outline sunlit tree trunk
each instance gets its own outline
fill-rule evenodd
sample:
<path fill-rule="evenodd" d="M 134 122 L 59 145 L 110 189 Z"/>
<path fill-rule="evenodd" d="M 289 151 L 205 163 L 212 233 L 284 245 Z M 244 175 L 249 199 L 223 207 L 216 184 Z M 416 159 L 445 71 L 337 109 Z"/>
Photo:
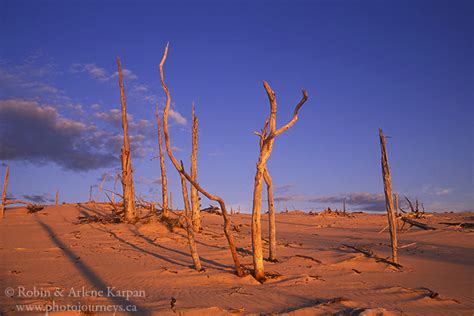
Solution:
<path fill-rule="evenodd" d="M 3 186 L 1 201 L 0 210 L 0 216 L 2 216 L 3 217 L 5 213 L 6 202 L 7 196 L 7 191 L 9 175 L 9 166 L 6 166 L 6 168 Z"/>
<path fill-rule="evenodd" d="M 197 165 L 198 143 L 198 119 L 195 111 L 195 107 L 193 103 L 192 110 L 192 144 L 191 167 L 191 176 L 193 181 L 197 182 Z M 199 201 L 198 190 L 193 186 L 191 186 L 191 196 L 192 214 L 192 218 L 194 230 L 199 232 L 201 229 L 200 204 Z"/>
<path fill-rule="evenodd" d="M 167 217 L 169 216 L 168 203 L 167 179 L 166 172 L 165 161 L 162 142 L 162 135 L 160 119 L 158 108 L 156 110 L 156 117 L 158 132 L 159 155 L 161 173 L 162 193 L 162 202 L 163 216 Z"/>
<path fill-rule="evenodd" d="M 133 178 L 133 174 L 131 153 L 128 129 L 128 121 L 126 109 L 126 98 L 124 88 L 122 69 L 120 59 L 119 57 L 117 60 L 119 82 L 121 98 L 121 104 L 122 124 L 124 136 L 124 142 L 121 155 L 122 161 L 122 176 L 123 196 L 125 215 L 125 219 L 128 221 L 136 221 L 137 215 L 135 204 L 135 196 Z"/>
<path fill-rule="evenodd" d="M 379 129 L 379 134 L 381 150 L 381 162 L 382 170 L 384 185 L 384 189 L 389 227 L 391 239 L 392 255 L 392 261 L 398 264 L 397 251 L 397 237 L 396 218 L 393 203 L 393 196 L 392 191 L 390 170 L 388 160 L 388 156 L 386 151 L 385 138 L 382 129 Z"/>
<path fill-rule="evenodd" d="M 260 137 L 260 151 L 254 183 L 253 203 L 252 214 L 252 243 L 253 253 L 254 277 L 262 283 L 265 279 L 263 260 L 263 254 L 261 234 L 261 217 L 262 195 L 262 182 L 266 169 L 266 164 L 271 154 L 273 148 L 273 144 L 276 136 L 280 135 L 290 128 L 298 120 L 298 113 L 303 104 L 307 101 L 308 96 L 306 91 L 303 90 L 303 96 L 301 100 L 297 105 L 294 111 L 292 119 L 285 125 L 278 129 L 276 127 L 276 120 L 277 106 L 275 94 L 267 82 L 264 80 L 264 87 L 267 93 L 269 99 L 271 111 L 269 117 L 266 121 L 261 133 L 257 133 Z"/>

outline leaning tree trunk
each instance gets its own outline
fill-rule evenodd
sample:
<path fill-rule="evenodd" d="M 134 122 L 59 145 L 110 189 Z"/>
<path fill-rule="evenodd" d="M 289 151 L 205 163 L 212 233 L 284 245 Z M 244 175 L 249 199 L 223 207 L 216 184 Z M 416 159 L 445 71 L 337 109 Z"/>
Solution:
<path fill-rule="evenodd" d="M 275 212 L 274 207 L 273 188 L 273 184 L 272 179 L 268 171 L 268 168 L 266 168 L 264 174 L 264 178 L 267 188 L 268 209 L 269 229 L 269 260 L 275 262 L 277 261 L 277 248 L 276 233 Z"/>
<path fill-rule="evenodd" d="M 185 170 L 182 164 L 179 164 L 172 152 L 170 143 L 170 139 L 168 129 L 168 116 L 171 100 L 169 90 L 164 80 L 163 66 L 167 56 L 169 45 L 167 45 L 160 63 L 160 76 L 163 88 L 167 97 L 165 109 L 163 115 L 163 126 L 165 138 L 165 143 L 169 157 L 172 163 L 181 175 L 185 177 L 191 184 L 194 187 L 208 199 L 218 202 L 220 206 L 224 220 L 224 230 L 229 246 L 234 263 L 237 276 L 243 276 L 244 274 L 240 265 L 231 229 L 231 222 L 228 215 L 224 201 L 220 197 L 210 194 L 205 190 L 195 181 L 192 178 Z"/>
<path fill-rule="evenodd" d="M 397 251 L 397 238 L 396 217 L 394 209 L 390 170 L 388 162 L 388 156 L 386 151 L 385 138 L 382 129 L 379 129 L 379 134 L 381 150 L 381 163 L 383 176 L 386 205 L 387 212 L 391 239 L 392 255 L 392 261 L 398 264 Z"/>
<path fill-rule="evenodd" d="M 3 186 L 2 194 L 1 199 L 0 212 L 0 216 L 2 216 L 3 217 L 5 213 L 5 209 L 7 196 L 7 191 L 9 175 L 9 166 L 6 166 L 5 176 Z"/>
<path fill-rule="evenodd" d="M 164 132 L 166 149 L 169 157 L 172 163 L 176 169 L 180 174 L 185 212 L 184 216 L 186 224 L 186 228 L 188 240 L 191 256 L 193 260 L 195 269 L 199 271 L 202 269 L 201 266 L 200 261 L 195 242 L 193 229 L 192 222 L 189 217 L 189 210 L 190 210 L 188 193 L 186 185 L 186 180 L 184 176 L 181 172 L 181 167 L 178 162 L 175 158 L 171 148 L 168 124 L 168 118 L 171 100 L 169 91 L 164 81 L 164 76 L 162 68 L 164 61 L 166 57 L 168 47 L 167 45 L 165 52 L 162 62 L 160 64 L 160 75 L 162 83 L 163 88 L 167 97 L 166 105 L 164 110 L 163 117 L 163 130 Z"/>
<path fill-rule="evenodd" d="M 121 104 L 122 124 L 124 135 L 124 142 L 121 153 L 122 169 L 123 203 L 124 201 L 125 219 L 128 221 L 134 221 L 137 217 L 137 213 L 135 205 L 135 196 L 133 178 L 133 171 L 132 167 L 130 143 L 128 131 L 128 121 L 126 109 L 126 98 L 124 88 L 122 69 L 120 59 L 119 57 L 117 60 L 119 82 L 121 98 Z"/>
<path fill-rule="evenodd" d="M 195 107 L 193 103 L 192 110 L 192 144 L 191 167 L 191 176 L 193 181 L 197 182 L 197 164 L 198 142 L 198 119 L 195 111 Z M 194 230 L 199 232 L 201 229 L 200 204 L 199 201 L 198 190 L 193 186 L 191 186 L 191 196 L 192 214 L 192 218 Z"/>
<path fill-rule="evenodd" d="M 168 202 L 167 179 L 166 174 L 165 161 L 162 142 L 162 134 L 160 121 L 160 117 L 158 111 L 158 107 L 156 110 L 156 117 L 158 129 L 158 136 L 159 152 L 160 166 L 161 172 L 162 194 L 162 207 L 163 211 L 162 215 L 165 217 L 169 217 Z"/>
<path fill-rule="evenodd" d="M 266 81 L 264 81 L 264 87 L 267 93 L 269 99 L 271 110 L 269 118 L 266 121 L 261 133 L 257 133 L 260 137 L 260 152 L 254 183 L 253 203 L 252 214 L 252 243 L 253 253 L 254 277 L 262 283 L 265 279 L 263 260 L 263 253 L 261 235 L 261 217 L 262 195 L 262 179 L 266 170 L 266 164 L 271 154 L 275 138 L 289 129 L 298 120 L 298 113 L 303 104 L 307 101 L 308 96 L 306 91 L 303 89 L 303 97 L 297 105 L 294 111 L 292 119 L 285 125 L 277 129 L 276 126 L 276 118 L 277 108 L 276 97 L 274 92 Z"/>

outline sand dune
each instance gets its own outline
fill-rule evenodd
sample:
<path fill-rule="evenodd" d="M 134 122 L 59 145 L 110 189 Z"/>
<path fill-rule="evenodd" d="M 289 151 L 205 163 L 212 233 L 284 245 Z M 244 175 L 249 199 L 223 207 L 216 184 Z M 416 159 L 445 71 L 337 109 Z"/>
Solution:
<path fill-rule="evenodd" d="M 353 218 L 312 216 L 299 213 L 277 214 L 279 262 L 265 262 L 266 270 L 272 277 L 262 285 L 250 276 L 239 278 L 233 274 L 232 262 L 222 230 L 222 219 L 217 215 L 204 213 L 204 231 L 197 235 L 197 244 L 205 272 L 193 271 L 184 230 L 178 229 L 172 232 L 163 224 L 155 222 L 134 225 L 124 224 L 77 224 L 78 216 L 104 215 L 109 211 L 101 205 L 83 204 L 77 205 L 49 206 L 39 213 L 27 214 L 24 208 L 9 209 L 5 218 L 0 221 L 1 289 L 14 289 L 14 296 L 0 295 L 1 312 L 7 314 L 19 314 L 16 304 L 36 304 L 42 306 L 49 304 L 95 304 L 136 305 L 140 314 L 187 315 L 212 315 L 278 313 L 294 315 L 402 315 L 472 315 L 474 311 L 473 248 L 473 230 L 439 222 L 468 222 L 473 214 L 435 214 L 423 221 L 438 228 L 432 232 L 412 228 L 399 234 L 401 270 L 375 260 L 342 245 L 347 244 L 370 248 L 381 257 L 389 257 L 390 253 L 388 232 L 378 233 L 386 224 L 386 215 L 354 214 Z M 134 295 L 130 297 L 90 295 L 85 297 L 30 295 L 19 295 L 19 287 L 41 289 L 46 292 L 84 288 L 94 290 L 114 287 L 113 292 L 142 291 L 145 295 Z M 232 215 L 233 223 L 239 227 L 239 232 L 234 232 L 242 262 L 247 268 L 251 268 L 249 215 Z M 268 252 L 268 244 L 264 242 L 264 250 Z"/>

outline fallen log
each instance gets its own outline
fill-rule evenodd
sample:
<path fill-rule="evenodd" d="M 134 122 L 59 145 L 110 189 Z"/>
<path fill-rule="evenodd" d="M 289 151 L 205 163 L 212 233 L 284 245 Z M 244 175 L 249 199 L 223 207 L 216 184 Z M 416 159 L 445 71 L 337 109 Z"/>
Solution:
<path fill-rule="evenodd" d="M 346 247 L 350 248 L 365 255 L 370 258 L 374 259 L 377 262 L 382 262 L 393 266 L 398 269 L 402 269 L 404 267 L 400 264 L 378 256 L 369 249 L 364 249 L 356 246 L 348 245 L 343 243 L 342 245 Z"/>
<path fill-rule="evenodd" d="M 427 230 L 435 230 L 437 229 L 433 227 L 423 223 L 416 221 L 412 219 L 410 219 L 406 217 L 401 217 L 401 220 L 406 223 L 412 225 L 410 226 L 415 226 L 422 229 Z"/>

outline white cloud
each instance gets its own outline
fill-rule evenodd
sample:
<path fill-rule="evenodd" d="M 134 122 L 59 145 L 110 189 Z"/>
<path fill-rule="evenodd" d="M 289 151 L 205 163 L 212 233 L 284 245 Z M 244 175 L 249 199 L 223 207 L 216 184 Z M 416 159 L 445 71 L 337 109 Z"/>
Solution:
<path fill-rule="evenodd" d="M 172 109 L 169 110 L 169 115 L 173 121 L 180 125 L 186 125 L 187 123 L 187 121 L 185 117 L 180 113 Z"/>

